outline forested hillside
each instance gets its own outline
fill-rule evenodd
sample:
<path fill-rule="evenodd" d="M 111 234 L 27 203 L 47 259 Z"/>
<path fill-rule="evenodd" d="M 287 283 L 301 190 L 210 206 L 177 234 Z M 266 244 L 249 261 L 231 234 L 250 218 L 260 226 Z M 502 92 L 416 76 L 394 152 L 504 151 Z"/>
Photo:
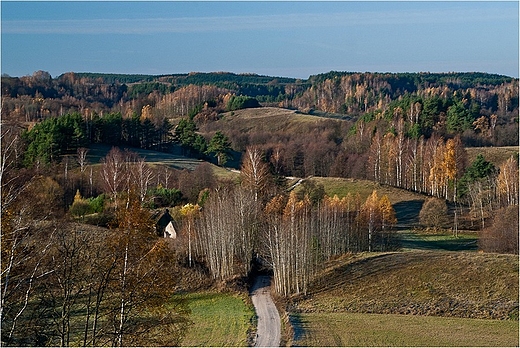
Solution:
<path fill-rule="evenodd" d="M 157 76 L 80 73 L 67 73 L 55 78 L 40 70 L 31 76 L 16 77 L 2 76 L 2 117 L 0 162 L 2 231 L 2 345 L 178 345 L 189 322 L 183 303 L 164 305 L 172 293 L 190 291 L 211 283 L 233 281 L 248 276 L 254 264 L 265 264 L 273 270 L 274 288 L 283 296 L 306 292 L 325 262 L 347 253 L 386 251 L 399 248 L 396 212 L 389 198 L 375 189 L 364 195 L 353 189 L 344 194 L 327 196 L 323 185 L 312 176 L 371 180 L 373 185 L 393 187 L 427 195 L 419 216 L 420 228 L 446 231 L 456 239 L 460 230 L 479 231 L 479 250 L 518 254 L 518 206 L 519 188 L 518 151 L 493 163 L 484 151 L 468 159 L 467 146 L 518 145 L 518 79 L 480 73 L 408 74 L 350 73 L 330 72 L 304 80 L 248 74 L 198 73 Z M 167 239 L 156 222 L 163 216 L 172 217 L 177 239 Z M 239 167 L 240 172 L 214 176 L 215 165 Z M 176 158 L 169 162 L 143 158 L 143 148 L 150 157 L 153 152 Z M 195 163 L 188 171 L 171 164 L 175 160 Z"/>
<path fill-rule="evenodd" d="M 141 113 L 144 106 L 150 105 L 154 111 L 167 117 L 185 116 L 197 106 L 227 94 L 249 96 L 266 105 L 294 108 L 307 112 L 312 110 L 358 117 L 365 120 L 390 119 L 399 114 L 406 119 L 415 135 L 423 134 L 429 136 L 434 132 L 445 134 L 466 133 L 467 141 L 487 145 L 509 145 L 516 142 L 514 127 L 518 112 L 518 80 L 504 76 L 480 73 L 356 73 L 334 72 L 311 76 L 306 80 L 245 74 L 219 73 L 195 73 L 154 76 L 150 75 L 128 75 L 81 73 L 65 73 L 53 79 L 47 72 L 39 71 L 30 76 L 16 77 L 2 76 L 2 118 L 29 122 L 52 116 L 78 111 L 86 117 L 94 113 L 120 112 L 124 116 Z"/>
<path fill-rule="evenodd" d="M 470 205 L 483 218 L 492 216 L 481 205 L 491 211 L 503 206 L 505 201 L 516 205 L 517 184 L 510 186 L 511 177 L 503 177 L 518 160 L 517 156 L 484 170 L 487 158 L 480 158 L 469 164 L 465 148 L 473 146 L 518 146 L 518 80 L 505 76 L 482 73 L 376 73 L 333 72 L 310 76 L 308 80 L 220 72 L 179 74 L 155 76 L 84 73 L 66 73 L 54 78 L 44 71 L 37 71 L 32 76 L 2 77 L 2 124 L 21 135 L 19 162 L 29 167 L 61 160 L 61 156 L 75 153 L 76 149 L 96 143 L 170 151 L 172 144 L 177 144 L 185 155 L 212 161 L 217 164 L 239 166 L 241 153 L 251 146 L 259 147 L 273 174 L 280 176 L 327 176 L 366 179 Z M 485 200 L 482 192 L 492 192 Z M 261 106 L 279 107 L 254 109 Z"/>

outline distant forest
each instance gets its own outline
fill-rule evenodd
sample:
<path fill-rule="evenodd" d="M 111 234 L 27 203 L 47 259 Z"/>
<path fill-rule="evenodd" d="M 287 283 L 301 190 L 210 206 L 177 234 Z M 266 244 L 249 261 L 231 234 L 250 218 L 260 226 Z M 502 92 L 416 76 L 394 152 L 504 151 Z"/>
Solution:
<path fill-rule="evenodd" d="M 92 123 L 104 116 L 124 120 L 148 119 L 146 128 L 157 127 L 161 145 L 165 142 L 165 133 L 169 126 L 166 122 L 178 123 L 179 119 L 188 117 L 199 125 L 218 119 L 220 112 L 255 106 L 277 106 L 313 115 L 353 121 L 359 129 L 364 124 L 404 119 L 404 132 L 410 138 L 438 136 L 449 138 L 460 135 L 465 146 L 493 146 L 518 145 L 518 110 L 519 100 L 518 79 L 500 75 L 481 73 L 378 73 L 332 72 L 310 76 L 307 80 L 251 74 L 236 74 L 227 72 L 162 75 L 136 75 L 89 73 L 66 73 L 54 78 L 46 71 L 37 71 L 31 76 L 16 77 L 2 76 L 2 121 L 29 125 L 49 118 L 76 113 Z M 140 140 L 128 140 L 127 144 L 138 145 L 143 142 L 148 149 L 159 142 L 145 142 L 140 134 Z M 126 138 L 123 134 L 116 139 Z M 90 140 L 96 135 L 89 134 Z"/>
<path fill-rule="evenodd" d="M 276 143 L 284 143 L 285 161 L 277 163 L 279 174 L 300 176 L 313 175 L 369 178 L 381 181 L 379 170 L 380 153 L 383 149 L 390 157 L 397 150 L 400 157 L 418 144 L 458 138 L 462 147 L 518 145 L 519 80 L 501 75 L 481 73 L 378 73 L 332 72 L 310 76 L 307 80 L 251 74 L 236 74 L 227 72 L 162 75 L 139 75 L 84 73 L 66 73 L 54 78 L 47 71 L 37 71 L 31 76 L 16 77 L 2 76 L 2 123 L 26 130 L 22 137 L 27 150 L 23 161 L 27 166 L 36 161 L 48 163 L 91 143 L 136 147 L 165 151 L 173 143 L 179 144 L 186 155 L 207 159 L 214 155 L 218 164 L 226 164 L 233 150 L 243 154 L 248 146 L 262 146 L 267 157 L 280 150 Z M 294 110 L 300 113 L 343 122 L 316 126 L 311 139 L 287 132 L 249 130 L 246 134 L 234 126 L 220 129 L 218 121 L 225 112 L 261 106 L 271 106 Z M 368 165 L 378 168 L 367 175 Z M 377 147 L 386 142 L 388 149 Z M 397 166 L 406 168 L 406 162 Z"/>
<path fill-rule="evenodd" d="M 30 76 L 16 77 L 2 76 L 2 116 L 22 117 L 26 121 L 87 109 L 97 112 L 120 111 L 132 107 L 135 112 L 141 113 L 140 104 L 156 106 L 165 95 L 172 94 L 190 86 L 211 86 L 233 94 L 253 97 L 262 103 L 276 103 L 280 106 L 305 110 L 313 109 L 356 117 L 387 112 L 392 107 L 391 103 L 406 98 L 423 103 L 432 98 L 438 97 L 442 100 L 444 109 L 460 101 L 468 112 L 490 116 L 495 113 L 500 117 L 510 115 L 518 109 L 518 79 L 501 75 L 481 73 L 374 73 L 332 72 L 310 76 L 307 80 L 251 74 L 236 74 L 224 72 L 163 75 L 135 75 L 88 73 L 66 73 L 54 78 L 47 72 L 39 71 Z"/>

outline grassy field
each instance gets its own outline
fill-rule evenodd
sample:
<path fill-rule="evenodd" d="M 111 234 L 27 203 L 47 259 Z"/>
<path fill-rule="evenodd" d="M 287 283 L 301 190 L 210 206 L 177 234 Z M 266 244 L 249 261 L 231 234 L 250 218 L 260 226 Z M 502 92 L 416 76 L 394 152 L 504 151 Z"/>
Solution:
<path fill-rule="evenodd" d="M 293 344 L 300 346 L 518 346 L 518 315 L 518 258 L 513 255 L 507 255 L 442 251 L 435 242 L 447 243 L 448 238 L 432 235 L 430 239 L 426 238 L 422 242 L 424 247 L 430 244 L 431 250 L 426 247 L 422 250 L 412 249 L 406 252 L 380 253 L 364 253 L 341 257 L 327 263 L 326 268 L 312 284 L 308 295 L 294 297 L 291 302 L 295 337 Z"/>
<path fill-rule="evenodd" d="M 401 315 L 381 314 L 339 313 L 306 313 L 299 316 L 298 320 L 304 329 L 292 344 L 299 346 L 427 346 L 433 347 L 446 346 L 460 346 L 483 347 L 490 346 L 503 347 L 518 346 L 519 329 L 517 321 L 480 320 L 472 319 Z"/>
<path fill-rule="evenodd" d="M 363 253 L 344 256 L 327 263 L 326 267 L 312 284 L 308 295 L 294 298 L 293 304 L 296 312 L 307 313 L 311 312 L 322 313 L 330 312 L 429 315 L 433 316 L 456 317 L 483 319 L 518 319 L 518 298 L 519 294 L 518 273 L 518 257 L 511 255 L 441 251 L 411 251 L 407 252 L 375 253 Z"/>
<path fill-rule="evenodd" d="M 507 160 L 511 156 L 518 156 L 519 152 L 519 146 L 507 146 L 505 147 L 478 147 L 466 148 L 468 156 L 468 164 L 471 164 L 475 159 L 478 154 L 482 154 L 486 160 L 491 162 L 497 167 Z"/>
<path fill-rule="evenodd" d="M 252 329 L 254 314 L 254 310 L 248 299 L 233 294 L 214 292 L 202 292 L 186 295 L 185 297 L 191 312 L 189 319 L 193 324 L 189 327 L 185 337 L 182 341 L 182 346 L 248 346 L 248 333 Z"/>
<path fill-rule="evenodd" d="M 135 148 L 127 148 L 131 151 L 137 153 L 140 157 L 144 158 L 146 162 L 152 165 L 161 165 L 168 166 L 175 169 L 182 170 L 184 169 L 189 170 L 193 170 L 200 164 L 204 163 L 204 161 L 175 154 Z M 105 155 L 109 152 L 112 147 L 107 145 L 99 144 L 90 146 L 87 158 L 91 164 L 98 164 Z M 222 178 L 235 178 L 238 174 L 225 168 L 210 164 L 215 175 Z"/>
<path fill-rule="evenodd" d="M 345 196 L 349 193 L 355 195 L 359 193 L 363 203 L 369 195 L 375 190 L 377 190 L 379 196 L 387 195 L 391 203 L 394 204 L 402 202 L 417 200 L 424 200 L 425 196 L 423 195 L 405 190 L 379 184 L 373 181 L 365 180 L 342 178 L 320 177 L 313 177 L 311 180 L 318 184 L 323 185 L 326 194 L 331 197 L 335 195 L 341 198 Z"/>
<path fill-rule="evenodd" d="M 246 133 L 254 129 L 255 132 L 266 132 L 270 133 L 285 132 L 303 134 L 314 128 L 317 124 L 327 121 L 332 122 L 342 122 L 299 113 L 297 111 L 273 107 L 264 107 L 262 108 L 252 108 L 233 111 L 222 114 L 220 119 L 212 123 L 201 126 L 201 132 L 210 132 L 219 129 L 228 132 L 231 130 L 238 131 L 242 133 Z"/>
<path fill-rule="evenodd" d="M 407 230 L 398 232 L 400 243 L 401 251 L 427 250 L 462 251 L 477 251 L 478 236 L 477 232 L 464 232 L 455 237 L 449 232 L 444 232 L 440 231 L 435 233 L 418 233 Z"/>

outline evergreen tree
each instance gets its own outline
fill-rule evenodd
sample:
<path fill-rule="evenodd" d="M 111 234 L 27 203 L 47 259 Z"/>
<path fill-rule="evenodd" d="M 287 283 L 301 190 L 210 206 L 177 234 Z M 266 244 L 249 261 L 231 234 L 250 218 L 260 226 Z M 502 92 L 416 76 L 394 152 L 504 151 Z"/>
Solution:
<path fill-rule="evenodd" d="M 217 161 L 218 165 L 224 165 L 232 157 L 230 151 L 231 153 L 231 144 L 228 138 L 218 130 L 211 140 L 209 144 L 206 153 L 209 154 L 213 154 L 217 157 Z"/>

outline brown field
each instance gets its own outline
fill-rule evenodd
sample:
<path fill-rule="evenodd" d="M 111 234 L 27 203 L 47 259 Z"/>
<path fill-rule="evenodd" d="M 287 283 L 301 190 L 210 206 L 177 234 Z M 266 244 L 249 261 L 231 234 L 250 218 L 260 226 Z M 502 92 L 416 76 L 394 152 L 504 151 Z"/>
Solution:
<path fill-rule="evenodd" d="M 141 157 L 145 159 L 148 164 L 155 165 L 162 165 L 181 170 L 185 169 L 188 170 L 193 170 L 204 161 L 175 154 L 150 150 L 146 150 L 137 148 L 128 148 L 128 150 L 136 153 Z M 87 157 L 91 164 L 99 164 L 101 159 L 109 152 L 112 147 L 108 145 L 96 144 L 91 146 Z M 213 170 L 213 172 L 216 176 L 226 178 L 235 178 L 238 174 L 225 168 L 210 164 Z M 121 147 L 122 151 L 126 149 L 126 147 Z"/>
<path fill-rule="evenodd" d="M 365 201 L 370 194 L 375 190 L 377 190 L 379 197 L 386 195 L 392 204 L 406 201 L 423 200 L 425 199 L 425 195 L 416 193 L 402 189 L 395 188 L 390 186 L 382 185 L 372 181 L 355 179 L 343 178 L 321 177 L 313 177 L 311 180 L 318 184 L 323 185 L 325 192 L 328 196 L 332 196 L 336 195 L 341 198 L 346 196 L 349 193 L 355 195 L 359 193 L 362 201 Z"/>
<path fill-rule="evenodd" d="M 307 125 L 314 125 L 323 120 L 314 116 L 298 113 L 294 110 L 285 109 L 273 107 L 265 107 L 261 108 L 255 108 L 238 110 L 222 114 L 221 118 L 215 122 L 215 127 L 226 129 L 231 128 L 239 130 L 242 132 L 247 132 L 253 129 L 257 132 L 297 131 L 303 133 L 306 131 L 300 127 Z"/>
<path fill-rule="evenodd" d="M 517 321 L 508 321 L 416 316 L 407 315 L 344 313 L 308 313 L 300 315 L 297 319 L 305 329 L 293 343 L 298 346 L 316 346 L 320 347 L 335 346 L 343 346 L 356 347 L 360 346 L 375 347 L 379 346 L 386 347 L 392 346 L 401 347 L 452 347 L 511 347 L 518 346 L 519 342 L 518 337 L 519 333 Z"/>
<path fill-rule="evenodd" d="M 518 273 L 519 260 L 517 256 L 511 255 L 464 252 L 436 251 L 411 251 L 387 253 L 364 253 L 344 256 L 328 263 L 325 269 L 313 283 L 309 295 L 294 298 L 294 305 L 297 312 L 311 312 L 324 313 L 345 312 L 423 315 L 486 319 L 518 319 L 518 298 L 519 294 Z"/>
<path fill-rule="evenodd" d="M 365 253 L 344 256 L 330 262 L 313 283 L 309 294 L 292 298 L 290 305 L 295 335 L 293 344 L 299 346 L 519 346 L 518 307 L 519 286 L 518 281 L 518 257 L 513 255 L 486 254 L 472 252 L 416 251 L 384 253 Z"/>
<path fill-rule="evenodd" d="M 512 156 L 518 156 L 519 152 L 519 146 L 508 146 L 506 147 L 476 147 L 466 148 L 468 156 L 468 164 L 472 163 L 478 154 L 482 154 L 487 161 L 489 161 L 498 167 L 504 162 Z"/>

